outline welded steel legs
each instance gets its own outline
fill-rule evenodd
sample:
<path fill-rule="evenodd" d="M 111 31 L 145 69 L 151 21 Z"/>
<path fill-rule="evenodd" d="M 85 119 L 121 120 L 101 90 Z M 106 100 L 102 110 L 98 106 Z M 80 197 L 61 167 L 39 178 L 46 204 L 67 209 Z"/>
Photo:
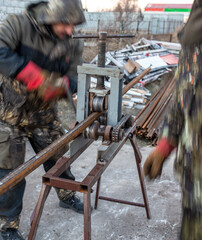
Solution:
<path fill-rule="evenodd" d="M 140 152 L 137 146 L 136 140 L 136 136 L 132 134 L 129 134 L 129 139 L 133 148 L 135 156 L 138 174 L 139 177 L 142 194 L 143 196 L 144 204 L 140 203 L 132 202 L 118 199 L 106 197 L 104 196 L 99 196 L 99 193 L 101 185 L 101 177 L 98 179 L 97 184 L 96 194 L 95 201 L 95 206 L 94 204 L 95 209 L 97 209 L 98 203 L 98 199 L 114 202 L 130 205 L 141 207 L 144 207 L 146 211 L 147 218 L 149 219 L 151 218 L 150 213 L 149 206 L 147 198 L 146 189 L 144 183 L 142 172 L 141 161 L 142 157 Z"/>

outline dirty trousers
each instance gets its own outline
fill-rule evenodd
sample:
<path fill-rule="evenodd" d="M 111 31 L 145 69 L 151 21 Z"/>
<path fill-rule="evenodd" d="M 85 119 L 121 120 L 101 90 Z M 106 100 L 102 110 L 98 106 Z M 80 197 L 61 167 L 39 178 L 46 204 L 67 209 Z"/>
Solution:
<path fill-rule="evenodd" d="M 63 129 L 57 125 L 59 124 L 54 125 L 53 123 L 49 124 L 45 127 L 28 129 L 30 130 L 19 128 L 15 128 L 11 126 L 0 122 L 0 179 L 4 178 L 7 174 L 20 165 L 24 162 L 25 152 L 25 143 L 24 136 L 27 136 L 30 143 L 35 152 L 37 153 L 49 145 L 55 140 L 59 137 L 63 135 Z M 26 182 L 24 178 L 23 180 L 0 197 L 0 231 L 6 230 L 8 228 L 19 228 L 20 215 L 22 210 L 22 205 Z M 46 172 L 55 165 L 56 160 L 64 154 L 68 149 L 68 147 L 64 147 L 66 148 L 60 151 L 60 155 L 55 155 L 45 162 L 43 165 Z M 59 199 L 63 200 L 67 199 L 76 193 L 70 190 L 60 189 L 56 189 L 57 194 Z M 68 175 L 64 172 L 60 177 L 68 179 Z"/>

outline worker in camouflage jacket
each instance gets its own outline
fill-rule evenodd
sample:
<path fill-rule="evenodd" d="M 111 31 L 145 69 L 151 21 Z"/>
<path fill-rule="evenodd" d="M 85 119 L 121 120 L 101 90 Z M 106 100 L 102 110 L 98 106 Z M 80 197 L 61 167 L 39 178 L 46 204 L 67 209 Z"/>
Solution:
<path fill-rule="evenodd" d="M 77 65 L 81 64 L 82 58 L 82 43 L 71 38 L 75 25 L 84 23 L 85 19 L 80 0 L 51 0 L 48 2 L 41 2 L 29 5 L 23 14 L 15 15 L 11 15 L 0 25 L 0 153 L 0 179 L 24 162 L 25 150 L 25 142 L 24 138 L 27 137 L 33 148 L 36 153 L 40 151 L 65 133 L 57 116 L 56 105 L 56 101 L 65 96 L 65 89 L 69 88 L 72 92 L 76 91 L 76 73 Z M 23 238 L 18 230 L 23 197 L 25 186 L 25 179 L 0 197 L 0 240 L 5 239 L 19 240 Z M 61 189 L 55 189 L 60 200 L 60 207 L 70 208 L 78 212 L 83 213 L 83 204 L 73 191 Z M 67 145 L 59 154 L 55 155 L 43 164 L 47 172 L 63 154 L 69 149 Z M 68 168 L 62 175 L 63 178 L 75 179 Z"/>
<path fill-rule="evenodd" d="M 175 100 L 165 121 L 165 126 L 163 130 L 162 137 L 155 150 L 148 157 L 144 165 L 144 173 L 151 178 L 155 178 L 161 174 L 163 163 L 173 149 L 177 146 L 177 157 L 175 163 L 176 170 L 180 173 L 182 190 L 182 223 L 180 237 L 181 240 L 202 240 L 202 33 L 202 0 L 195 0 L 187 23 L 179 34 L 179 40 L 182 46 L 182 48 L 179 59 L 178 68 L 175 76 L 176 80 L 176 87 Z"/>

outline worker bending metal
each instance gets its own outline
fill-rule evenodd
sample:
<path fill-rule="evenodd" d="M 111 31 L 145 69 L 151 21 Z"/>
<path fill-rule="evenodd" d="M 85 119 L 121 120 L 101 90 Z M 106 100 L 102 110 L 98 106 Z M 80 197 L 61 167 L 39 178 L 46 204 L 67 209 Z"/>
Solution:
<path fill-rule="evenodd" d="M 85 19 L 81 4 L 79 0 L 51 0 L 48 2 L 40 2 L 29 5 L 23 14 L 15 15 L 11 15 L 4 21 L 0 27 L 0 180 L 24 162 L 25 152 L 25 143 L 24 136 L 28 138 L 36 154 L 64 134 L 63 129 L 57 115 L 56 102 L 59 99 L 66 96 L 65 91 L 69 87 L 72 92 L 76 91 L 76 71 L 77 65 L 82 63 L 82 43 L 78 40 L 73 40 L 71 36 L 74 30 L 74 26 L 85 22 Z M 17 240 L 23 239 L 18 230 L 22 205 L 23 196 L 25 188 L 25 179 L 0 197 L 0 240 L 8 239 Z M 60 200 L 60 206 L 66 208 L 70 208 L 78 212 L 83 213 L 83 204 L 73 191 L 61 189 L 55 189 Z M 69 149 L 67 145 L 57 154 L 44 163 L 44 169 L 47 171 L 54 166 L 55 162 Z M 75 179 L 68 168 L 60 177 Z"/>

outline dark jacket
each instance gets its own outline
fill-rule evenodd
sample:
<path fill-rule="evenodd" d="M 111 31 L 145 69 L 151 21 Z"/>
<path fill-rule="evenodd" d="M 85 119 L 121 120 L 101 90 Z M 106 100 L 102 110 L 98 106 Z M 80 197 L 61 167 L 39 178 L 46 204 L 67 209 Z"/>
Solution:
<path fill-rule="evenodd" d="M 41 22 L 41 17 L 44 10 L 47 6 L 48 2 L 40 2 L 40 3 L 29 5 L 24 14 L 16 15 L 10 15 L 3 23 L 0 28 L 0 108 L 0 119 L 12 125 L 19 125 L 23 126 L 28 124 L 32 124 L 32 116 L 43 111 L 42 115 L 46 116 L 46 110 L 51 109 L 51 112 L 55 112 L 54 110 L 53 103 L 44 103 L 36 97 L 36 92 L 27 92 L 25 86 L 15 79 L 16 75 L 27 65 L 29 61 L 32 61 L 40 67 L 51 72 L 57 72 L 63 75 L 67 75 L 71 78 L 76 78 L 76 69 L 78 64 L 81 64 L 82 60 L 82 42 L 68 38 L 62 41 L 53 34 L 49 25 Z M 51 120 L 55 117 L 52 115 Z M 37 124 L 36 119 L 35 122 Z"/>
<path fill-rule="evenodd" d="M 195 0 L 192 7 L 189 18 L 187 22 L 182 30 L 178 35 L 180 43 L 184 46 L 191 47 L 193 47 L 193 45 L 202 44 L 202 33 L 201 35 L 202 29 L 202 0 Z"/>

